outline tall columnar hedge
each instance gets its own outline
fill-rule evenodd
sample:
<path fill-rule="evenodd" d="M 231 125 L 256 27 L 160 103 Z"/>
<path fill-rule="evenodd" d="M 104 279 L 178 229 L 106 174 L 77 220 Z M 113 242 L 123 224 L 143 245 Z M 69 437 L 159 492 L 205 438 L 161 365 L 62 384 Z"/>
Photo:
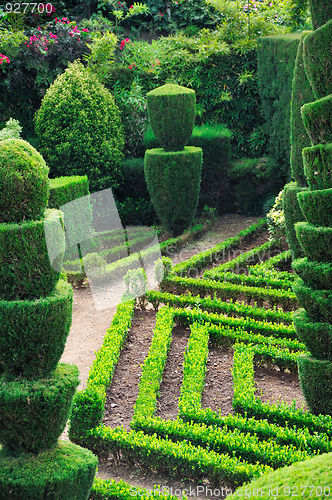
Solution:
<path fill-rule="evenodd" d="M 48 197 L 48 170 L 42 157 L 25 140 L 0 141 L 0 164 L 6 165 L 3 182 L 6 189 L 0 190 L 0 200 L 2 219 L 0 226 L 1 281 L 0 314 L 0 500 L 12 500 L 51 498 L 55 500 L 86 500 L 93 481 L 97 460 L 92 454 L 72 444 L 57 442 L 65 426 L 78 380 L 77 366 L 58 363 L 64 349 L 71 323 L 73 293 L 70 285 L 59 279 L 64 248 L 65 237 L 61 212 L 54 210 L 45 211 Z"/>
<path fill-rule="evenodd" d="M 175 235 L 180 234 L 192 224 L 197 206 L 201 179 L 202 161 L 202 149 L 193 146 L 185 147 L 192 133 L 195 117 L 195 92 L 182 86 L 167 84 L 147 93 L 147 104 L 151 127 L 155 135 L 164 147 L 145 151 L 144 168 L 148 188 L 152 202 L 163 225 Z"/>
<path fill-rule="evenodd" d="M 332 257 L 332 205 L 331 201 L 332 183 L 332 143 L 332 122 L 330 118 L 331 100 L 330 94 L 331 88 L 330 80 L 332 33 L 332 22 L 329 21 L 304 39 L 304 63 L 317 101 L 302 106 L 303 120 L 313 146 L 303 149 L 304 170 L 309 184 L 309 190 L 298 193 L 298 200 L 306 221 L 297 223 L 295 227 L 297 237 L 306 257 L 294 262 L 294 269 L 299 277 L 293 288 L 303 309 L 297 312 L 294 321 L 299 338 L 305 343 L 311 355 L 298 358 L 299 375 L 303 393 L 310 409 L 313 413 L 332 414 L 332 358 L 331 354 L 332 336 L 332 275 L 331 261 Z M 312 2 L 312 15 L 317 17 L 319 25 L 322 21 L 319 16 L 327 15 L 330 8 L 327 2 Z"/>

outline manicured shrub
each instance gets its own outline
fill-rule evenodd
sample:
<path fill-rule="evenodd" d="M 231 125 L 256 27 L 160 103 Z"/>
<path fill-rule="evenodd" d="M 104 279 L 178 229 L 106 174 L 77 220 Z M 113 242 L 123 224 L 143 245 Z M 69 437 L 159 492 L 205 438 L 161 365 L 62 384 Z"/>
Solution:
<path fill-rule="evenodd" d="M 293 318 L 297 334 L 301 341 L 305 343 L 313 358 L 332 361 L 332 325 L 329 323 L 313 322 L 309 315 L 302 309 L 295 312 Z"/>
<path fill-rule="evenodd" d="M 302 213 L 297 199 L 297 195 L 302 189 L 294 182 L 288 184 L 284 187 L 283 204 L 283 208 L 285 220 L 286 230 L 286 236 L 288 244 L 292 254 L 292 259 L 295 259 L 303 255 L 302 249 L 296 237 L 294 224 L 305 219 Z"/>
<path fill-rule="evenodd" d="M 319 322 L 327 322 L 332 323 L 332 290 L 316 290 L 308 286 L 306 283 L 299 279 L 294 285 L 293 288 L 296 295 L 301 306 L 307 311 L 309 315 L 314 321 Z"/>
<path fill-rule="evenodd" d="M 332 256 L 332 227 L 320 227 L 304 222 L 300 222 L 295 225 L 296 236 L 306 256 L 311 260 L 316 260 L 322 262 L 331 262 Z"/>
<path fill-rule="evenodd" d="M 322 360 L 313 358 L 306 356 L 301 356 L 298 360 L 299 377 L 301 388 L 311 412 L 316 415 L 323 414 L 332 415 L 332 362 L 328 360 Z"/>
<path fill-rule="evenodd" d="M 60 207 L 68 203 L 81 197 L 89 195 L 89 185 L 88 178 L 85 174 L 85 176 L 68 176 L 60 177 L 53 179 L 49 180 L 50 191 L 49 195 L 48 206 L 49 208 L 53 208 L 60 209 Z"/>
<path fill-rule="evenodd" d="M 0 300 L 0 373 L 2 372 L 30 378 L 43 376 L 54 370 L 64 350 L 67 337 L 71 326 L 73 295 L 72 287 L 66 282 L 60 281 L 53 292 L 45 297 L 35 300 L 10 301 Z M 38 346 L 38 356 L 36 356 L 36 346 Z"/>
<path fill-rule="evenodd" d="M 146 151 L 145 158 L 145 175 L 152 202 L 162 223 L 177 236 L 192 224 L 195 214 L 198 202 L 202 161 L 202 150 L 199 148 L 188 146 L 182 151 L 178 152 L 165 152 L 160 148 Z"/>
<path fill-rule="evenodd" d="M 304 215 L 309 223 L 319 226 L 330 226 L 332 219 L 332 188 L 328 189 L 311 191 L 305 191 L 298 193 L 298 199 L 301 210 Z"/>
<path fill-rule="evenodd" d="M 329 95 L 317 100 L 314 102 L 302 105 L 301 110 L 303 121 L 313 146 L 319 144 L 326 144 L 331 143 L 332 139 L 332 97 Z"/>
<path fill-rule="evenodd" d="M 78 383 L 78 368 L 74 365 L 59 364 L 56 370 L 49 376 L 41 379 L 31 380 L 21 377 L 9 377 L 4 375 L 0 380 L 0 418 L 1 422 L 0 435 L 0 443 L 11 452 L 18 453 L 37 453 L 55 445 L 66 424 L 73 396 Z"/>
<path fill-rule="evenodd" d="M 0 450 L 0 500 L 30 500 L 51 498 L 65 500 L 86 500 L 88 492 L 92 485 L 98 460 L 92 453 L 69 442 L 60 441 L 57 446 L 41 452 L 36 457 L 36 454 L 26 454 L 18 456 L 6 455 L 4 450 Z"/>
<path fill-rule="evenodd" d="M 177 85 L 170 84 L 166 84 L 147 93 L 147 106 L 150 123 L 153 131 L 165 151 L 182 151 L 191 136 L 195 120 L 195 110 L 196 102 L 195 91 L 191 89 Z"/>
<path fill-rule="evenodd" d="M 20 139 L 10 139 L 0 142 L 0 223 L 7 222 L 21 222 L 26 220 L 37 219 L 41 218 L 47 205 L 49 191 L 48 184 L 48 168 L 42 156 L 28 143 Z"/>
<path fill-rule="evenodd" d="M 332 187 L 332 166 L 331 168 L 332 160 L 332 144 L 320 144 L 315 146 L 306 148 L 303 151 L 304 170 L 307 178 L 310 189 L 313 190 L 328 189 Z"/>
<path fill-rule="evenodd" d="M 120 165 L 123 157 L 122 152 L 124 141 L 120 116 L 119 112 L 110 93 L 79 61 L 74 61 L 65 72 L 58 77 L 45 94 L 40 108 L 35 117 L 35 125 L 41 151 L 50 166 L 51 176 L 74 175 L 87 175 L 91 192 L 117 186 L 121 178 Z"/>
<path fill-rule="evenodd" d="M 65 235 L 62 225 L 62 213 L 56 210 L 47 210 L 44 217 L 39 220 L 31 221 L 20 224 L 12 223 L 0 223 L 0 276 L 1 280 L 0 299 L 10 300 L 21 299 L 32 299 L 45 296 L 52 292 L 60 276 L 63 255 L 65 248 Z"/>
<path fill-rule="evenodd" d="M 329 262 L 322 262 L 310 260 L 306 257 L 293 261 L 292 265 L 294 270 L 296 274 L 312 287 L 316 289 L 322 289 L 327 290 L 332 288 L 332 264 Z"/>
<path fill-rule="evenodd" d="M 330 19 L 332 18 L 332 8 L 331 4 L 329 0 L 309 0 L 310 11 L 311 15 L 312 24 L 315 30 L 326 23 Z"/>

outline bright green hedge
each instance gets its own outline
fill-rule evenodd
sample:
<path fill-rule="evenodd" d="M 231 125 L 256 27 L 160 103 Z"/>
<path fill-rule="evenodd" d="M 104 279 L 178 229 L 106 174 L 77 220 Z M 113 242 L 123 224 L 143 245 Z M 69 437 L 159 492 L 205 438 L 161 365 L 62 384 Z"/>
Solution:
<path fill-rule="evenodd" d="M 293 261 L 293 268 L 296 274 L 301 278 L 308 284 L 313 288 L 318 289 L 322 289 L 327 290 L 332 288 L 332 264 L 329 262 L 325 262 L 311 261 L 307 257 Z"/>
<path fill-rule="evenodd" d="M 53 179 L 49 179 L 49 183 L 50 191 L 48 203 L 49 208 L 55 208 L 60 209 L 61 206 L 83 196 L 87 196 L 89 193 L 89 185 L 88 178 L 85 174 L 84 176 L 68 176 L 58 177 Z"/>
<path fill-rule="evenodd" d="M 46 500 L 50 499 L 73 500 L 87 500 L 89 491 L 93 482 L 98 460 L 91 452 L 66 441 L 59 441 L 56 447 L 51 448 L 38 454 L 26 454 L 15 457 L 7 455 L 4 450 L 0 450 L 0 500 Z"/>
<path fill-rule="evenodd" d="M 195 214 L 197 206 L 200 186 L 202 163 L 202 149 L 191 146 L 187 146 L 183 151 L 165 153 L 161 148 L 149 150 L 145 152 L 144 168 L 148 189 L 150 193 L 152 202 L 161 221 L 176 236 L 180 234 L 192 224 Z"/>
<path fill-rule="evenodd" d="M 325 323 L 313 322 L 309 315 L 303 309 L 299 309 L 293 316 L 297 334 L 299 338 L 307 347 L 313 358 L 332 361 L 332 325 L 329 323 Z"/>
<path fill-rule="evenodd" d="M 303 356 L 298 359 L 299 378 L 302 390 L 309 408 L 314 415 L 332 415 L 332 362 L 328 360 L 323 360 L 312 358 L 307 356 Z"/>
<path fill-rule="evenodd" d="M 332 258 L 332 227 L 321 227 L 305 222 L 299 222 L 295 225 L 295 229 L 298 240 L 306 256 L 311 260 L 316 260 L 322 262 L 331 262 Z"/>
<path fill-rule="evenodd" d="M 79 383 L 78 376 L 78 370 L 75 365 L 59 364 L 56 370 L 47 377 L 40 379 L 31 380 L 21 377 L 8 377 L 4 375 L 0 380 L 0 442 L 9 452 L 20 453 L 36 453 L 54 446 L 65 427 L 70 409 L 73 396 L 76 388 Z"/>
<path fill-rule="evenodd" d="M 303 153 L 304 170 L 311 190 L 320 190 L 332 188 L 331 172 L 332 156 L 332 144 L 320 144 L 312 147 L 304 148 Z"/>
<path fill-rule="evenodd" d="M 330 226 L 332 219 L 332 188 L 328 189 L 312 191 L 305 191 L 298 193 L 298 199 L 301 210 L 304 215 L 309 223 L 314 224 L 318 226 Z"/>
<path fill-rule="evenodd" d="M 292 255 L 292 260 L 302 256 L 303 252 L 301 247 L 297 239 L 294 226 L 297 222 L 305 220 L 301 210 L 297 199 L 297 195 L 302 189 L 295 182 L 291 182 L 284 187 L 283 202 L 283 209 L 285 218 L 286 234 L 287 241 Z"/>
<path fill-rule="evenodd" d="M 59 281 L 52 294 L 40 299 L 34 300 L 10 301 L 0 301 L 0 371 L 26 377 L 37 377 L 43 376 L 54 370 L 64 350 L 72 319 L 73 291 L 71 285 L 63 281 Z M 36 356 L 36 347 L 38 352 Z"/>
<path fill-rule="evenodd" d="M 62 260 L 65 248 L 65 234 L 63 228 L 62 214 L 56 210 L 46 210 L 44 218 L 19 224 L 13 223 L 0 223 L 0 278 L 1 282 L 0 299 L 10 300 L 21 299 L 27 299 L 31 300 L 52 293 L 59 278 L 62 266 Z"/>

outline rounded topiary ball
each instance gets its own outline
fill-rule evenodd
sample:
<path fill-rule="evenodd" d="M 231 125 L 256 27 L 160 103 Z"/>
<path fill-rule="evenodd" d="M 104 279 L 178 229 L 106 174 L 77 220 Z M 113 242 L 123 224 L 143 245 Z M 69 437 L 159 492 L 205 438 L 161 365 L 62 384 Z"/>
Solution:
<path fill-rule="evenodd" d="M 149 118 L 152 130 L 165 151 L 178 151 L 183 150 L 191 135 L 194 126 L 196 105 L 195 91 L 182 86 L 171 84 L 166 84 L 147 93 L 147 106 Z"/>
<path fill-rule="evenodd" d="M 9 139 L 4 141 L 0 141 L 0 223 L 7 222 L 14 222 L 19 223 L 23 221 L 37 219 L 42 216 L 47 205 L 49 192 L 48 175 L 49 170 L 42 156 L 30 144 L 23 140 L 19 139 Z"/>
<path fill-rule="evenodd" d="M 88 175 L 90 192 L 117 186 L 122 179 L 121 166 L 123 157 L 124 135 L 119 111 L 109 90 L 98 81 L 97 77 L 82 65 L 78 60 L 69 65 L 65 72 L 59 75 L 47 91 L 35 116 L 35 127 L 39 142 L 39 148 L 50 168 L 51 177 L 79 175 Z"/>

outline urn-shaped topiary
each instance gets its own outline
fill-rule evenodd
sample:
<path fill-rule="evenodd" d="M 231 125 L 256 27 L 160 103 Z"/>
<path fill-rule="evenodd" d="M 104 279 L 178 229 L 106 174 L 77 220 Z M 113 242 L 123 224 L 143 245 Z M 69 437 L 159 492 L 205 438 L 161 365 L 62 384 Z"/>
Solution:
<path fill-rule="evenodd" d="M 150 123 L 153 131 L 165 151 L 182 151 L 191 136 L 195 120 L 195 106 L 196 102 L 195 95 L 195 91 L 182 86 L 171 84 L 166 84 L 151 91 L 147 95 L 147 106 Z"/>
<path fill-rule="evenodd" d="M 19 139 L 9 139 L 4 141 L 0 141 L 0 223 L 7 222 L 15 222 L 19 223 L 23 221 L 41 218 L 47 205 L 49 192 L 48 173 L 49 170 L 43 158 L 30 144 L 23 140 Z"/>

